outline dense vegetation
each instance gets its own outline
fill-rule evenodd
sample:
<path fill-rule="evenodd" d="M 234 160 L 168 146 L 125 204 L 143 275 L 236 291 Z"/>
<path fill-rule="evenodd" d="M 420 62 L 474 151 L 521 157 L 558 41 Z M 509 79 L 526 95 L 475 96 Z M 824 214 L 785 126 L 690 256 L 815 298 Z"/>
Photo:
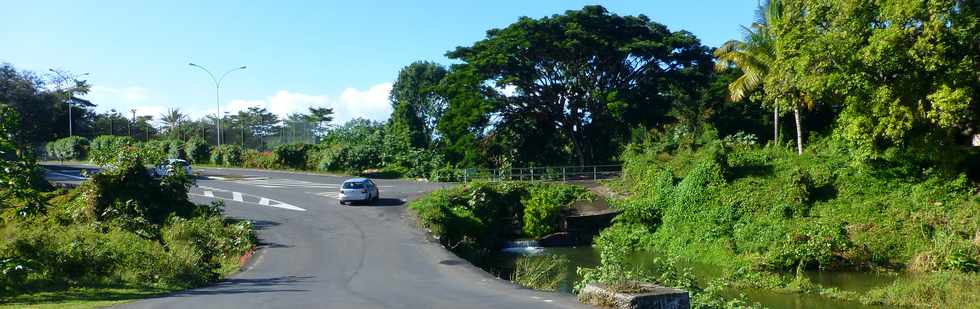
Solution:
<path fill-rule="evenodd" d="M 0 178 L 3 182 L 0 192 L 0 271 L 0 302 L 29 304 L 36 302 L 69 301 L 76 295 L 81 299 L 96 300 L 110 297 L 102 292 L 129 290 L 136 298 L 215 282 L 225 274 L 238 269 L 240 256 L 253 248 L 256 241 L 250 222 L 231 221 L 221 216 L 222 204 L 196 205 L 188 201 L 187 192 L 194 181 L 179 169 L 159 180 L 152 179 L 143 164 L 147 151 L 123 145 L 114 149 L 111 155 L 103 151 L 117 141 L 97 138 L 92 145 L 94 159 L 103 163 L 104 170 L 77 188 L 52 190 L 31 160 L 18 154 L 25 151 L 7 138 L 16 129 L 18 116 L 11 108 L 0 105 L 3 123 L 0 127 L 0 152 L 3 156 Z"/>
<path fill-rule="evenodd" d="M 478 263 L 480 258 L 485 257 L 487 252 L 499 248 L 505 241 L 523 237 L 540 237 L 558 231 L 559 219 L 562 210 L 573 201 L 592 198 L 592 194 L 586 190 L 573 185 L 515 182 L 506 183 L 471 183 L 461 186 L 438 190 L 410 204 L 410 208 L 415 212 L 421 225 L 437 237 L 442 244 L 459 254 Z"/>
<path fill-rule="evenodd" d="M 853 164 L 854 155 L 830 140 L 814 141 L 802 157 L 783 147 L 755 145 L 751 140 L 719 139 L 710 129 L 700 136 L 682 135 L 669 131 L 653 134 L 644 142 L 630 145 L 624 155 L 626 174 L 621 186 L 630 196 L 617 205 L 624 212 L 617 219 L 617 226 L 603 232 L 598 242 L 625 237 L 633 239 L 626 248 L 637 251 L 650 250 L 725 267 L 732 283 L 743 287 L 784 289 L 800 283 L 774 275 L 780 273 L 807 270 L 863 270 L 944 273 L 967 279 L 946 281 L 941 289 L 966 290 L 960 285 L 976 281 L 979 260 L 980 200 L 976 185 L 963 174 L 906 164 L 879 166 Z M 889 294 L 888 290 L 850 297 L 872 303 L 904 304 L 920 290 L 906 294 L 892 293 L 886 298 L 873 296 Z M 940 294 L 922 302 L 956 307 L 964 305 L 963 300 L 977 301 L 977 292 L 967 292 L 967 298 L 958 300 Z M 603 246 L 599 248 L 624 251 L 624 245 Z"/>
<path fill-rule="evenodd" d="M 597 5 L 540 18 L 524 17 L 501 29 L 490 29 L 484 39 L 446 53 L 456 63 L 448 67 L 425 61 L 412 62 L 398 73 L 390 99 L 394 111 L 387 124 L 360 119 L 332 126 L 332 110 L 320 106 L 282 119 L 260 107 L 221 117 L 224 144 L 215 148 L 217 118 L 190 120 L 176 109 L 162 115 L 160 128 L 151 126 L 152 117 L 92 112 L 91 103 L 77 98 L 88 90 L 88 83 L 74 79 L 46 80 L 6 65 L 0 68 L 0 99 L 31 121 L 7 136 L 20 152 L 32 153 L 45 144 L 51 159 L 108 161 L 120 146 L 135 145 L 148 163 L 172 156 L 215 165 L 352 172 L 379 171 L 413 177 L 443 178 L 457 168 L 491 168 L 623 162 L 626 179 L 617 185 L 628 197 L 616 203 L 623 212 L 616 226 L 597 238 L 603 265 L 583 272 L 588 281 L 615 281 L 627 289 L 633 280 L 649 280 L 693 290 L 696 307 L 742 306 L 715 298 L 718 289 L 728 286 L 801 291 L 872 303 L 957 307 L 978 303 L 976 290 L 980 255 L 980 206 L 978 201 L 980 122 L 978 99 L 980 84 L 980 2 L 973 0 L 902 1 L 765 0 L 743 37 L 711 50 L 689 32 L 673 30 L 642 15 L 616 15 Z M 563 186 L 479 183 L 438 191 L 412 204 L 422 223 L 457 253 L 471 258 L 511 237 L 544 235 L 554 231 L 555 213 L 580 193 Z M 903 271 L 923 275 L 862 294 L 813 286 L 801 276 L 780 276 L 806 270 Z M 717 265 L 727 271 L 726 281 L 700 287 L 668 258 L 655 271 L 629 268 L 628 255 L 643 249 Z M 23 188 L 37 178 L 12 175 L 35 175 L 31 163 L 10 161 L 8 150 L 3 164 L 13 172 L 3 180 Z M 9 190 L 3 193 L 22 201 L 15 214 L 38 214 L 45 200 L 28 190 Z M 67 136 L 65 113 L 57 105 L 71 101 L 78 134 L 93 140 Z M 95 137 L 99 134 L 128 135 L 134 138 Z M 551 272 L 528 263 L 529 272 Z"/>

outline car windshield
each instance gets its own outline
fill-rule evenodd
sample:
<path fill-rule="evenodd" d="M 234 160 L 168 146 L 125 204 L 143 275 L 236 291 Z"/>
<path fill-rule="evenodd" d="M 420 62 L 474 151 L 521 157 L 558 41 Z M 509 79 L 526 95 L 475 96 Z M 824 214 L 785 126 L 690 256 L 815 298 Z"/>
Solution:
<path fill-rule="evenodd" d="M 343 184 L 343 188 L 346 189 L 363 189 L 364 187 L 364 183 L 358 182 L 346 182 Z"/>

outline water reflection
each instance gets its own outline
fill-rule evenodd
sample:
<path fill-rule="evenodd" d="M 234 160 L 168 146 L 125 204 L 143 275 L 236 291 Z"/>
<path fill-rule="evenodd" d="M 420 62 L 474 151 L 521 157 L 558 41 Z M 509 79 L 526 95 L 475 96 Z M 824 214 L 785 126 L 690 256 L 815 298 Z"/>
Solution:
<path fill-rule="evenodd" d="M 513 271 L 516 260 L 523 256 L 550 255 L 559 255 L 569 260 L 569 277 L 564 279 L 559 290 L 565 293 L 570 293 L 575 282 L 581 279 L 575 272 L 578 267 L 596 267 L 600 261 L 598 252 L 591 247 L 517 247 L 506 249 L 489 257 L 481 267 L 503 278 L 509 278 Z M 757 302 L 769 308 L 806 309 L 884 308 L 877 306 L 871 306 L 853 302 L 845 302 L 811 294 L 783 293 L 768 290 L 750 289 L 731 289 L 723 292 L 726 296 L 732 297 L 743 295 L 751 302 Z M 897 279 L 897 275 L 865 272 L 806 272 L 807 277 L 814 283 L 830 288 L 863 293 L 874 288 L 887 285 Z M 723 275 L 721 268 L 706 264 L 684 263 L 682 267 L 690 268 L 701 284 Z M 639 268 L 653 269 L 654 260 L 659 256 L 651 253 L 641 253 L 631 258 Z"/>

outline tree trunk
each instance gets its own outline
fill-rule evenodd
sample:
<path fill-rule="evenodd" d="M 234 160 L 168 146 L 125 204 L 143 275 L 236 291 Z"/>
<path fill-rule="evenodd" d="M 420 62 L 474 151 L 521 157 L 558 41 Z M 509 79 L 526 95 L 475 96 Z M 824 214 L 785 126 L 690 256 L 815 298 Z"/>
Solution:
<path fill-rule="evenodd" d="M 775 105 L 774 106 L 774 136 L 773 140 L 775 144 L 779 144 L 779 117 L 778 100 L 777 100 Z"/>
<path fill-rule="evenodd" d="M 794 114 L 796 129 L 796 134 L 797 146 L 798 154 L 801 155 L 803 150 L 802 141 L 802 133 L 801 122 L 800 117 L 799 108 L 798 106 L 794 108 Z"/>

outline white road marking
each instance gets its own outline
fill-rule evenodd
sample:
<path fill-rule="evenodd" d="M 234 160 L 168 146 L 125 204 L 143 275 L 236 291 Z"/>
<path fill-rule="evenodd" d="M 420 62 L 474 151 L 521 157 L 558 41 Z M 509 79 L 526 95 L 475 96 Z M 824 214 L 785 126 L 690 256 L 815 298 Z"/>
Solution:
<path fill-rule="evenodd" d="M 63 177 L 66 177 L 75 180 L 85 180 L 88 178 L 67 174 L 50 171 L 48 171 L 48 173 L 56 175 Z"/>
<path fill-rule="evenodd" d="M 205 186 L 199 186 L 200 188 L 209 190 L 213 191 L 222 192 L 231 192 L 228 190 L 217 188 Z"/>
<path fill-rule="evenodd" d="M 233 192 L 233 197 L 236 199 L 230 199 L 225 197 L 207 196 L 203 194 L 189 193 L 191 195 L 224 200 L 231 200 L 245 204 L 251 204 L 255 205 L 272 207 L 290 210 L 299 211 L 306 211 L 306 209 L 298 207 L 293 205 L 270 199 L 247 194 L 243 194 L 238 192 Z M 242 197 L 246 195 L 260 199 L 258 203 L 254 202 L 245 201 Z"/>
<path fill-rule="evenodd" d="M 209 197 L 213 198 L 214 196 L 213 191 L 207 190 L 203 191 L 203 193 L 204 197 Z"/>

